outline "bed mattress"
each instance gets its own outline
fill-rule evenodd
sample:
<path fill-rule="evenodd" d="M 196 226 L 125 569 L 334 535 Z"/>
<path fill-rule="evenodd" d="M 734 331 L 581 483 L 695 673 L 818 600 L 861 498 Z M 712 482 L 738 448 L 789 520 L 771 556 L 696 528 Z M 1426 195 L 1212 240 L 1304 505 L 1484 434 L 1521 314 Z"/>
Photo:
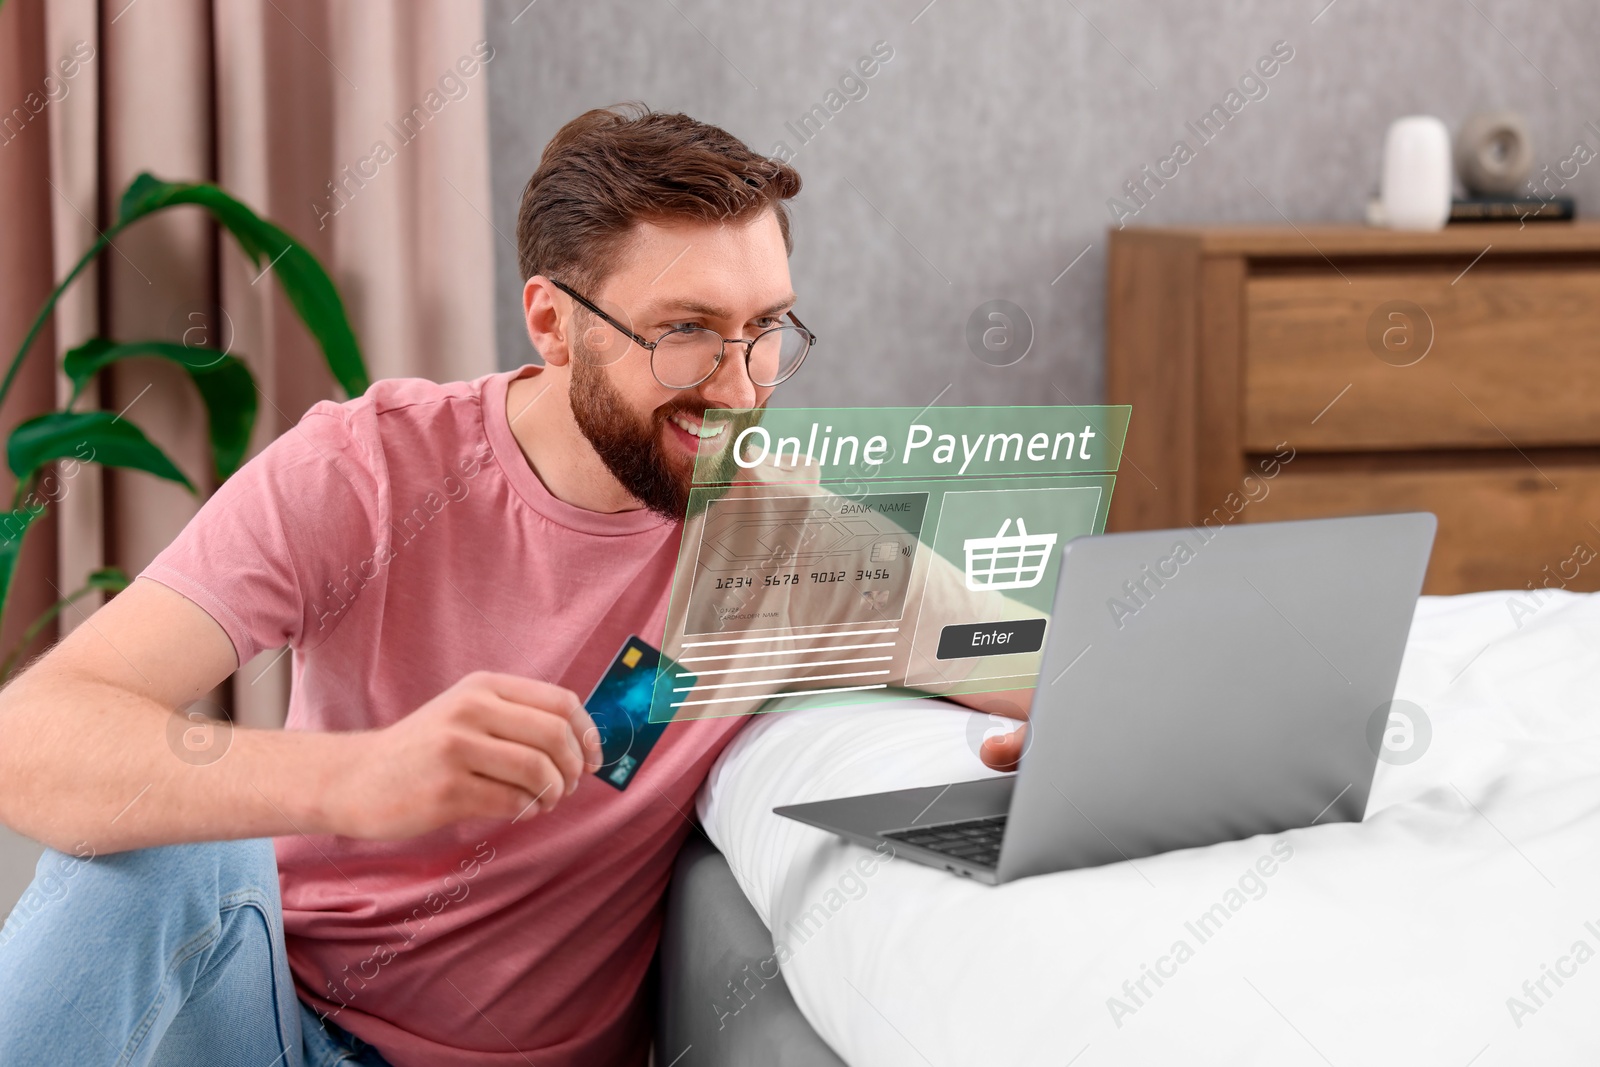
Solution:
<path fill-rule="evenodd" d="M 984 776 L 969 740 L 972 713 L 924 698 L 865 708 L 811 708 L 754 721 L 721 756 L 698 800 L 703 825 L 768 934 L 789 995 L 825 1042 L 849 1065 L 1140 1063 L 1355 1064 L 1594 1062 L 1600 1044 L 1600 740 L 1600 600 L 1587 595 L 1497 593 L 1420 600 L 1396 695 L 1416 705 L 1410 745 L 1380 762 L 1364 822 L 1327 825 L 988 887 L 866 849 L 770 813 L 776 805 Z"/>

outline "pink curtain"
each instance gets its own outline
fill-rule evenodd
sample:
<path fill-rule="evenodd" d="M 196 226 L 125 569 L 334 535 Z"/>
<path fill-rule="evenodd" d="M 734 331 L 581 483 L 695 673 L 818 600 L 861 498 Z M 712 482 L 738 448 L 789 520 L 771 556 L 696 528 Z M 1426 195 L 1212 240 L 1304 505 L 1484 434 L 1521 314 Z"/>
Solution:
<path fill-rule="evenodd" d="M 53 285 L 51 265 L 50 187 L 43 177 L 49 173 L 50 142 L 42 117 L 50 106 L 46 85 L 45 16 L 41 5 L 11 4 L 0 10 L 0 201 L 0 350 L 8 360 L 22 339 Z M 57 598 L 50 582 L 56 575 L 56 521 L 49 515 L 33 529 L 19 564 L 19 572 L 30 577 L 15 589 L 0 632 L 0 644 L 10 650 L 29 622 Z M 55 392 L 54 374 L 43 352 L 55 348 L 55 332 L 48 327 L 37 343 L 35 359 L 23 368 L 0 414 L 0 434 L 8 434 L 18 423 L 52 406 Z M 3 487 L 9 502 L 15 483 L 7 476 Z"/>
<path fill-rule="evenodd" d="M 142 170 L 168 179 L 214 181 L 300 238 L 327 266 L 343 294 L 372 377 L 419 376 L 447 381 L 493 370 L 492 265 L 487 138 L 487 49 L 480 3 L 443 0 L 384 3 L 332 0 L 8 0 L 0 11 L 0 46 L 7 50 L 1 108 L 67 57 L 80 59 L 70 79 L 57 73 L 54 97 L 20 137 L 0 148 L 5 282 L 0 327 L 12 351 L 37 304 L 114 213 L 119 192 Z M 196 209 L 179 209 L 140 224 L 124 235 L 60 307 L 52 334 L 34 351 L 27 381 L 0 416 L 11 423 L 44 409 L 53 385 L 44 346 L 56 355 L 94 333 L 124 339 L 160 337 L 224 346 L 250 364 L 263 397 L 255 448 L 289 428 L 313 402 L 339 394 L 316 349 L 269 273 L 258 270 Z M 141 474 L 88 468 L 74 478 L 58 507 L 54 545 L 30 545 L 6 631 L 28 616 L 20 597 L 46 603 L 103 564 L 135 573 L 191 518 L 199 503 L 179 487 Z M 145 362 L 116 368 L 97 399 L 105 409 L 125 411 L 193 477 L 209 470 L 203 408 L 180 370 Z M 242 668 L 232 686 L 232 712 L 243 723 L 280 722 L 287 688 L 287 660 L 270 652 Z M 63 629 L 82 621 L 70 612 Z"/>

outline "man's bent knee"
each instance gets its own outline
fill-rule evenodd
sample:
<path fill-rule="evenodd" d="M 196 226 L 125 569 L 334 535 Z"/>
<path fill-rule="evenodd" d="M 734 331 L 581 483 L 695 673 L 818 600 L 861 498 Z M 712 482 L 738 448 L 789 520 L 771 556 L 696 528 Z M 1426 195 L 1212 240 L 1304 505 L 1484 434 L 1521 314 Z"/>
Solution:
<path fill-rule="evenodd" d="M 277 897 L 276 864 L 270 838 L 162 846 L 97 856 L 86 843 L 70 853 L 47 847 L 37 863 L 35 877 L 0 930 L 0 948 L 37 923 L 82 931 L 87 915 L 111 913 L 149 918 L 158 910 L 208 911 L 215 908 L 222 895 L 243 888 L 260 887 L 270 900 Z"/>

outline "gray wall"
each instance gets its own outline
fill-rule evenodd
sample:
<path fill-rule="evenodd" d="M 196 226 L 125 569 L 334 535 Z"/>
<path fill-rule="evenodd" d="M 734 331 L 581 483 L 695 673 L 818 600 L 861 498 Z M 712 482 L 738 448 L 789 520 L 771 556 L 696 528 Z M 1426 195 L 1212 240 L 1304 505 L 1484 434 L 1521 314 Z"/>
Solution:
<path fill-rule="evenodd" d="M 495 209 L 499 359 L 507 368 L 534 358 L 519 321 L 519 281 L 512 238 L 519 194 L 545 142 L 564 121 L 586 108 L 631 99 L 721 124 L 767 155 L 785 140 L 803 177 L 793 264 L 801 317 L 823 337 L 809 364 L 774 400 L 787 404 L 961 404 L 1091 402 L 1101 396 L 1103 292 L 1109 197 L 1189 134 L 1184 125 L 1215 105 L 1277 40 L 1289 41 L 1295 56 L 1137 216 L 1136 224 L 1303 220 L 1358 220 L 1375 185 L 1383 129 L 1398 115 L 1432 112 L 1454 128 L 1472 111 L 1509 105 L 1530 118 L 1540 164 L 1566 159 L 1577 139 L 1600 148 L 1600 68 L 1592 61 L 1600 35 L 1600 7 L 1587 0 L 1419 0 L 1403 4 L 1363 0 L 1184 2 L 1161 0 L 893 0 L 889 2 L 698 0 L 491 0 L 488 11 Z M 988 366 L 969 353 L 963 330 L 975 307 L 997 297 L 1023 307 L 1037 331 L 1031 352 L 1013 367 Z M 879 39 L 893 47 L 895 57 L 803 147 L 784 127 L 812 108 Z M 1580 205 L 1600 208 L 1600 160 L 1570 183 Z"/>

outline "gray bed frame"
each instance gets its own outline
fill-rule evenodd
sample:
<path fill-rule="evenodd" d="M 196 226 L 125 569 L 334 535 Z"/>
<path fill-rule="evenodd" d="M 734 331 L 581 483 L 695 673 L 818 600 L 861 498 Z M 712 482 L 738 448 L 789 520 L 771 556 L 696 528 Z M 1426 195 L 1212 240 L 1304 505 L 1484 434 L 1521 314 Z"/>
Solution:
<path fill-rule="evenodd" d="M 659 976 L 655 1048 L 655 1067 L 746 1067 L 754 1063 L 782 1067 L 847 1067 L 802 1015 L 776 966 L 771 935 L 739 886 L 725 858 L 698 831 L 687 839 L 678 856 L 666 901 L 664 925 L 658 954 Z"/>

